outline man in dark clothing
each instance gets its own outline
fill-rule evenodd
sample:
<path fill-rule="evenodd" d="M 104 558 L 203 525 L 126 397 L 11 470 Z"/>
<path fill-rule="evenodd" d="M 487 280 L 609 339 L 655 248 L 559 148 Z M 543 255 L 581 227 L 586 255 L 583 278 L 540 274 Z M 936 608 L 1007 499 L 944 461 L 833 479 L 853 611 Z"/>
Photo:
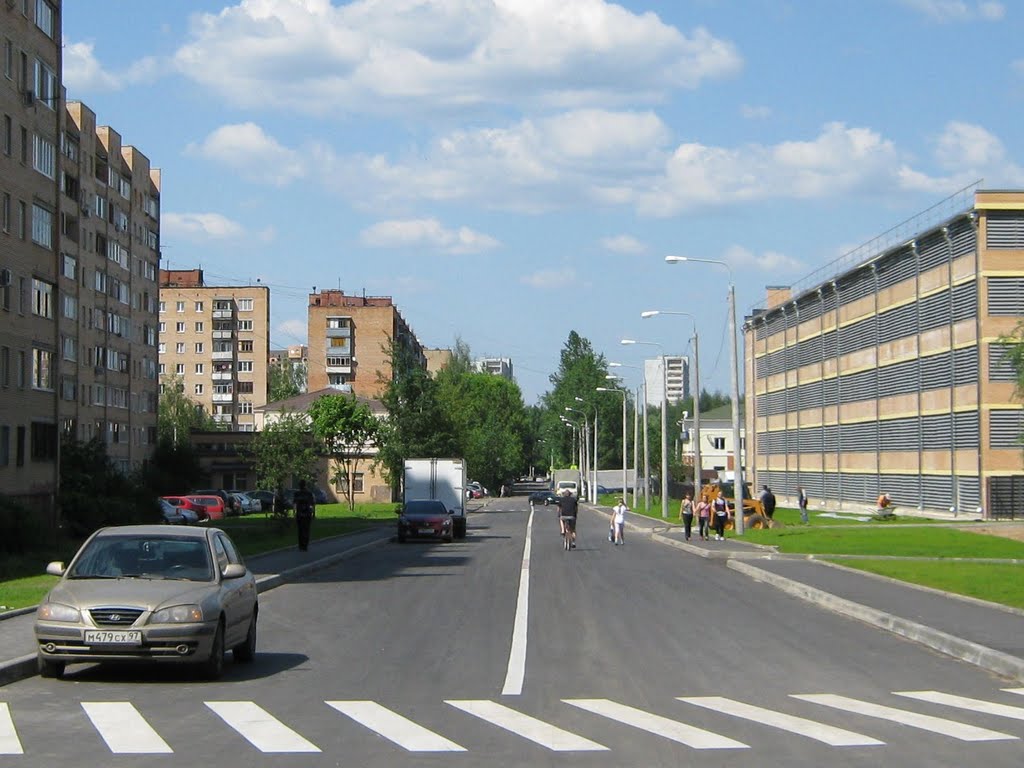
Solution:
<path fill-rule="evenodd" d="M 773 518 L 776 506 L 776 498 L 767 485 L 765 484 L 761 500 L 765 512 L 765 516 L 771 521 Z"/>
<path fill-rule="evenodd" d="M 308 550 L 312 520 L 315 515 L 315 499 L 311 491 L 309 491 L 305 480 L 300 480 L 299 486 L 294 495 L 294 504 L 298 535 L 298 548 L 302 551 Z"/>
<path fill-rule="evenodd" d="M 578 513 L 578 498 L 568 489 L 564 489 L 561 496 L 558 501 L 560 520 L 560 526 L 564 536 L 567 529 L 571 535 L 571 547 L 575 549 L 576 533 L 576 521 Z"/>

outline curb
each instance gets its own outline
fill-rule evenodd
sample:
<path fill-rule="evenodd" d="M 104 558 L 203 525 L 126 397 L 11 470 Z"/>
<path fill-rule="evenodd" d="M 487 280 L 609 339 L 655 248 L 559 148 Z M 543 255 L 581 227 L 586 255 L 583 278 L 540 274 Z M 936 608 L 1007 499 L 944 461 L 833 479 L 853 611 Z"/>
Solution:
<path fill-rule="evenodd" d="M 974 665 L 1003 677 L 1024 681 L 1024 660 L 921 624 L 857 603 L 779 575 L 768 572 L 747 563 L 731 560 L 726 565 L 758 582 L 765 583 L 793 596 L 819 606 L 834 613 L 855 619 L 913 641 L 939 652 Z"/>

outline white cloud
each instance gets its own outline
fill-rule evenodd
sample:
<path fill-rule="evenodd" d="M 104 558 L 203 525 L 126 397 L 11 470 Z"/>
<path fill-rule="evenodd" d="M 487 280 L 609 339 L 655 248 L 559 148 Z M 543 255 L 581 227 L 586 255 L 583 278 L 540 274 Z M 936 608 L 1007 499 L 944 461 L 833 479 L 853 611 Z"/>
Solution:
<path fill-rule="evenodd" d="M 545 288 L 554 290 L 563 288 L 574 283 L 576 279 L 576 272 L 572 268 L 568 268 L 543 270 L 538 271 L 520 278 L 520 282 L 526 285 L 536 288 Z"/>
<path fill-rule="evenodd" d="M 602 238 L 601 243 L 602 247 L 612 252 L 626 254 L 641 254 L 647 251 L 646 245 L 630 235 L 618 235 L 618 236 Z"/>
<path fill-rule="evenodd" d="M 774 273 L 785 272 L 797 272 L 805 268 L 799 260 L 781 253 L 771 250 L 755 253 L 742 246 L 734 245 L 726 249 L 722 257 L 732 268 L 736 272 L 753 268 L 761 271 Z"/>
<path fill-rule="evenodd" d="M 135 62 L 123 71 L 115 73 L 104 68 L 94 54 L 94 44 L 85 42 L 65 42 L 62 61 L 63 75 L 63 83 L 71 92 L 93 92 L 122 90 L 125 86 L 156 80 L 164 66 L 155 57 L 146 57 Z"/>
<path fill-rule="evenodd" d="M 925 15 L 935 21 L 942 23 L 946 23 L 979 19 L 990 21 L 997 21 L 1003 19 L 1005 15 L 1005 7 L 1003 3 L 992 0 L 979 0 L 975 2 L 968 0 L 900 0 L 904 5 Z"/>
<path fill-rule="evenodd" d="M 242 225 L 218 213 L 182 213 L 164 212 L 161 216 L 161 239 L 170 243 L 176 237 L 192 241 L 202 241 L 236 239 L 245 236 L 245 230 Z"/>
<path fill-rule="evenodd" d="M 277 324 L 276 331 L 281 334 L 289 337 L 304 344 L 308 334 L 308 328 L 307 321 L 302 319 L 287 319 Z"/>
<path fill-rule="evenodd" d="M 283 186 L 305 175 L 306 170 L 300 154 L 296 151 L 285 147 L 269 136 L 256 124 L 249 122 L 241 124 L 224 125 L 209 134 L 203 142 L 189 144 L 185 149 L 186 154 L 196 155 L 230 168 L 249 180 Z"/>
<path fill-rule="evenodd" d="M 174 54 L 178 70 L 235 104 L 310 112 L 464 109 L 469 106 L 520 103 L 565 107 L 655 102 L 674 89 L 694 88 L 709 80 L 732 76 L 742 69 L 742 59 L 734 45 L 699 27 L 687 35 L 652 13 L 637 14 L 607 0 L 561 0 L 557 3 L 519 0 L 358 0 L 337 6 L 327 0 L 240 0 L 222 11 L 194 15 L 190 41 Z"/>
<path fill-rule="evenodd" d="M 424 219 L 398 220 L 381 221 L 361 232 L 361 241 L 368 246 L 383 248 L 405 248 L 426 247 L 454 254 L 476 253 L 496 248 L 500 244 L 495 238 L 474 231 L 466 227 L 455 229 L 448 229 L 435 219 Z"/>

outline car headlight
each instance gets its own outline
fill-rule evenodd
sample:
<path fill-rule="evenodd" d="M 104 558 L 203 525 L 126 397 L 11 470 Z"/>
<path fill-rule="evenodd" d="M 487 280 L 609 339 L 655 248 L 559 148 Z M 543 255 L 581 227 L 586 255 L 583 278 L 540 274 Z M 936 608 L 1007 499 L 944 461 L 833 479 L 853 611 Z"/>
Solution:
<path fill-rule="evenodd" d="M 183 605 L 175 606 L 159 610 L 153 614 L 148 623 L 153 624 L 197 623 L 204 621 L 203 609 L 198 605 Z"/>
<path fill-rule="evenodd" d="M 41 603 L 37 610 L 37 617 L 42 620 L 50 621 L 76 623 L 81 621 L 80 613 L 77 609 L 63 604 L 55 603 Z"/>
<path fill-rule="evenodd" d="M 452 518 L 447 518 L 442 521 L 442 525 L 443 527 L 447 527 L 451 526 L 452 522 Z"/>

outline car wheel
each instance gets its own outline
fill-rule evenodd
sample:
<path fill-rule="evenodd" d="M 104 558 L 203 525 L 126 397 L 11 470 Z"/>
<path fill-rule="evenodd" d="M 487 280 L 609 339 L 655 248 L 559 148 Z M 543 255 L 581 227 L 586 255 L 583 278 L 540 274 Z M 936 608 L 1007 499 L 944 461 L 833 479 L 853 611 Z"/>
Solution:
<path fill-rule="evenodd" d="M 216 680 L 223 676 L 225 651 L 224 628 L 223 621 L 218 623 L 213 640 L 210 656 L 202 665 L 202 672 L 204 677 L 209 680 Z"/>
<path fill-rule="evenodd" d="M 450 533 L 442 537 L 442 541 L 445 543 L 452 543 L 453 539 L 454 538 L 452 533 Z"/>
<path fill-rule="evenodd" d="M 65 671 L 66 663 L 62 661 L 55 661 L 38 656 L 38 671 L 40 676 L 44 678 L 54 678 L 58 679 L 62 677 Z"/>
<path fill-rule="evenodd" d="M 237 662 L 249 663 L 253 661 L 256 655 L 257 635 L 257 614 L 254 610 L 249 626 L 245 641 L 232 649 L 233 657 Z"/>

